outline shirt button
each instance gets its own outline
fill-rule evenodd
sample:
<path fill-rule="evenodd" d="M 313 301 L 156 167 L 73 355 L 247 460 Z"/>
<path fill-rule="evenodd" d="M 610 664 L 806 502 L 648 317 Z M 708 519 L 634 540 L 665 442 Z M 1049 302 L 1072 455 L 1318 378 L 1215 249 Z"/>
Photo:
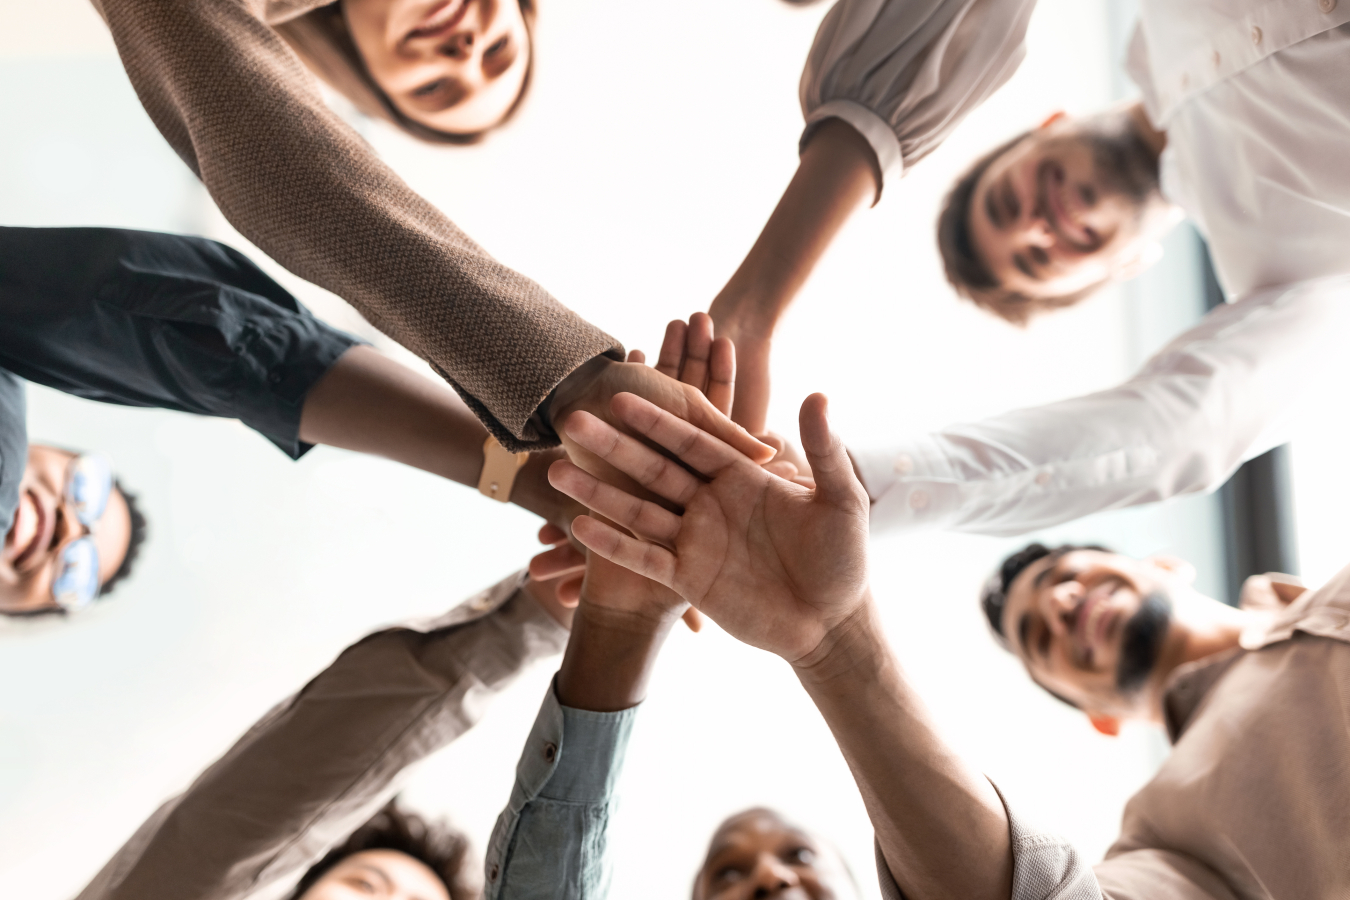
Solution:
<path fill-rule="evenodd" d="M 492 596 L 488 593 L 484 593 L 474 598 L 469 604 L 471 608 L 477 611 L 485 611 L 492 606 Z"/>
<path fill-rule="evenodd" d="M 495 882 L 499 876 L 499 866 L 493 863 L 488 874 L 489 881 Z"/>
<path fill-rule="evenodd" d="M 1254 45 L 1258 45 L 1261 44 L 1263 37 L 1263 30 L 1258 26 L 1253 26 L 1251 30 L 1251 38 Z"/>
<path fill-rule="evenodd" d="M 1329 13 L 1335 10 L 1338 4 L 1338 0 L 1319 0 L 1319 8 L 1325 13 Z"/>
<path fill-rule="evenodd" d="M 901 454 L 895 460 L 893 468 L 896 473 L 900 475 L 908 475 L 913 469 L 913 458 L 906 454 Z"/>
<path fill-rule="evenodd" d="M 1216 69 L 1220 67 L 1221 63 L 1221 56 L 1220 52 L 1216 50 L 1212 55 L 1212 60 L 1213 64 Z"/>
<path fill-rule="evenodd" d="M 1049 483 L 1051 479 L 1051 474 L 1045 471 L 1041 471 L 1035 477 L 1035 483 L 1038 485 L 1043 486 Z"/>
<path fill-rule="evenodd" d="M 558 749 L 555 743 L 550 742 L 545 744 L 543 752 L 543 757 L 547 762 L 552 763 L 556 758 Z"/>
<path fill-rule="evenodd" d="M 909 506 L 916 511 L 922 510 L 928 507 L 929 503 L 929 497 L 924 491 L 916 490 L 909 495 Z"/>

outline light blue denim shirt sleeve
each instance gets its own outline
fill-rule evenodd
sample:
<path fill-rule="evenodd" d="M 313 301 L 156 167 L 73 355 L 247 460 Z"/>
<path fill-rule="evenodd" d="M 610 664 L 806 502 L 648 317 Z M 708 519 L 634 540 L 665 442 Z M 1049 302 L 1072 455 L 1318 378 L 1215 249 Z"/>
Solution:
<path fill-rule="evenodd" d="M 607 830 L 615 804 L 615 791 L 638 707 L 611 713 L 584 711 L 561 706 L 551 685 L 521 756 L 509 804 L 496 823 L 486 856 L 484 900 L 600 900 L 607 895 L 610 876 Z"/>

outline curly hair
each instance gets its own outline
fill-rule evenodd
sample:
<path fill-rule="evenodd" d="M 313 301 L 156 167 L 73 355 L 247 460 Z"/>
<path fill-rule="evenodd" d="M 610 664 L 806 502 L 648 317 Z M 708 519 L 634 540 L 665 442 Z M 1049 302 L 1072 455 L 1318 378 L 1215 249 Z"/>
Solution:
<path fill-rule="evenodd" d="M 343 860 L 358 853 L 373 850 L 390 850 L 404 854 L 426 865 L 444 884 L 451 900 L 477 900 L 479 893 L 476 882 L 470 875 L 470 846 L 466 836 L 443 822 L 430 822 L 418 815 L 400 808 L 394 799 L 308 870 L 287 900 L 297 900 L 328 872 Z"/>

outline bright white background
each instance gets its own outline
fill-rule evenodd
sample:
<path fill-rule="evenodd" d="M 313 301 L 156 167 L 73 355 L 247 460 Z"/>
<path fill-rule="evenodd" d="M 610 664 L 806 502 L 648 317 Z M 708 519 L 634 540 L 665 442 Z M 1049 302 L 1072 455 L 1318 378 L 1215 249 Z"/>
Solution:
<path fill-rule="evenodd" d="M 102 406 L 31 388 L 30 437 L 109 452 L 151 517 L 151 537 L 135 578 L 105 604 L 74 621 L 0 627 L 0 865 L 7 895 L 44 900 L 72 895 L 161 801 L 180 789 L 269 706 L 294 690 L 352 640 L 383 621 L 440 611 L 525 563 L 533 551 L 533 519 L 419 472 L 322 448 L 295 464 L 240 424 Z M 680 4 L 601 0 L 542 0 L 536 92 L 512 129 L 473 149 L 428 149 L 366 122 L 362 132 L 405 177 L 486 247 L 629 345 L 655 350 L 665 321 L 705 307 L 747 250 L 796 165 L 798 70 L 826 4 L 799 10 L 771 0 L 688 0 Z M 1188 235 L 1179 235 L 1168 262 L 1145 281 L 1020 333 L 955 300 L 942 281 L 930 227 L 947 181 L 982 149 L 1055 111 L 1098 108 L 1124 89 L 1115 71 L 1127 10 L 1119 3 L 1043 0 L 1032 24 L 1028 60 L 1011 83 L 844 235 L 800 300 L 776 343 L 774 425 L 791 434 L 800 398 L 817 389 L 832 395 L 834 423 L 852 446 L 884 444 L 912 432 L 1111 385 L 1198 313 Z M 874 897 L 868 821 L 831 738 L 784 665 L 713 630 L 671 639 L 632 747 L 614 839 L 617 897 L 684 898 L 711 828 L 726 814 L 752 804 L 775 805 L 838 843 Z M 1111 742 L 1033 689 L 988 637 L 974 600 L 984 575 L 1019 542 L 937 533 L 874 540 L 874 581 L 898 652 L 952 740 L 1031 817 L 1059 829 L 1096 860 L 1112 840 L 1124 802 L 1165 752 L 1159 737 L 1139 729 Z M 245 247 L 143 115 L 96 15 L 78 0 L 0 0 L 0 224 L 111 225 L 204 233 Z M 406 794 L 415 806 L 449 815 L 482 845 L 510 787 L 515 759 L 552 670 L 551 664 L 526 674 L 476 731 L 421 769 Z M 1177 552 L 1195 559 L 1210 590 L 1220 585 L 1213 502 L 1205 498 L 1097 517 L 1056 530 L 1048 537 L 1105 540 L 1130 553 Z M 268 265 L 315 310 L 349 330 L 374 336 L 350 308 Z"/>

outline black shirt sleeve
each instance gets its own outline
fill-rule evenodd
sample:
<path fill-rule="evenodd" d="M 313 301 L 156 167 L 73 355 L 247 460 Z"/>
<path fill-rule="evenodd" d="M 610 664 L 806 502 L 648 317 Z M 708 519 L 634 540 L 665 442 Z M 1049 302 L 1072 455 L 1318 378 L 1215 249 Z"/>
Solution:
<path fill-rule="evenodd" d="M 199 238 L 101 228 L 46 229 L 0 228 L 0 365 L 30 381 L 93 400 L 133 406 L 162 408 L 242 420 L 295 459 L 310 449 L 297 438 L 306 393 L 345 351 L 359 341 L 314 318 L 297 300 L 240 253 L 224 245 Z"/>

